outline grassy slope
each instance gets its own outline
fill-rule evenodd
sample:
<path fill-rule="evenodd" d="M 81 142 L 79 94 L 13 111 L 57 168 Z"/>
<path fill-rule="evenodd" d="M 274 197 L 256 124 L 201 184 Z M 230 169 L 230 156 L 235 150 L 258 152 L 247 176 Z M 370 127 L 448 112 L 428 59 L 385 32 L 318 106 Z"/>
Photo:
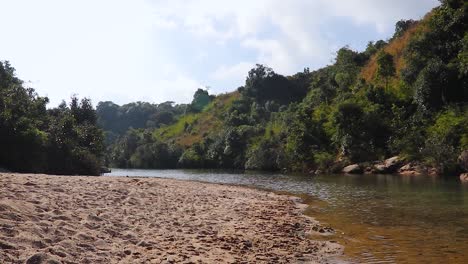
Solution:
<path fill-rule="evenodd" d="M 220 131 L 222 128 L 222 121 L 223 115 L 232 104 L 234 100 L 239 99 L 239 93 L 237 92 L 230 93 L 219 95 L 200 113 L 193 113 L 182 116 L 175 124 L 163 127 L 154 131 L 154 136 L 164 141 L 173 141 L 183 146 L 188 147 L 195 143 L 201 142 L 204 136 Z M 190 129 L 185 129 L 186 124 L 190 125 Z"/>
<path fill-rule="evenodd" d="M 401 89 L 400 80 L 401 72 L 405 67 L 404 51 L 407 46 L 409 42 L 413 37 L 418 35 L 422 32 L 428 30 L 427 22 L 432 14 L 430 11 L 425 17 L 410 28 L 401 36 L 390 41 L 390 43 L 383 48 L 385 52 L 392 55 L 394 59 L 394 63 L 396 71 L 395 76 L 391 78 L 390 83 L 390 87 L 393 87 L 395 89 Z M 361 78 L 365 79 L 367 83 L 376 85 L 377 86 L 384 87 L 384 82 L 377 77 L 377 54 L 371 57 L 367 65 L 362 69 L 361 74 Z M 394 91 L 400 94 L 405 92 L 404 91 Z"/>

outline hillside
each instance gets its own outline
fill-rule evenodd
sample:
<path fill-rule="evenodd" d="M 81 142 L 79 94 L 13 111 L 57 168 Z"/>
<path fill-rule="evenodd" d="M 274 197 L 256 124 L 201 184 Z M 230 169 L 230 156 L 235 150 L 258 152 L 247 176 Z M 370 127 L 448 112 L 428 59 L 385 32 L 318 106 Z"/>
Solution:
<path fill-rule="evenodd" d="M 240 95 L 237 91 L 232 93 L 219 95 L 199 113 L 193 113 L 187 114 L 178 119 L 176 123 L 168 126 L 164 126 L 154 131 L 153 136 L 158 139 L 165 141 L 173 141 L 177 144 L 184 147 L 188 147 L 196 143 L 201 143 L 204 137 L 205 137 L 209 134 L 214 134 L 221 131 L 223 124 L 223 115 L 232 105 L 233 101 L 239 99 Z"/>
<path fill-rule="evenodd" d="M 108 161 L 112 166 L 154 168 L 222 168 L 301 171 L 322 170 L 336 171 L 348 164 L 373 161 L 396 155 L 415 162 L 436 168 L 439 173 L 449 173 L 460 169 L 455 161 L 461 151 L 468 148 L 468 61 L 467 2 L 452 0 L 443 2 L 420 21 L 402 20 L 397 23 L 395 33 L 388 41 L 369 42 L 367 49 L 361 52 L 345 47 L 337 51 L 335 63 L 311 72 L 308 68 L 292 76 L 283 76 L 264 65 L 258 65 L 248 73 L 245 84 L 235 92 L 208 98 L 201 108 L 191 107 L 186 111 L 175 116 L 172 122 L 153 128 L 130 129 L 109 147 Z M 209 97 L 197 90 L 192 107 L 201 96 Z"/>

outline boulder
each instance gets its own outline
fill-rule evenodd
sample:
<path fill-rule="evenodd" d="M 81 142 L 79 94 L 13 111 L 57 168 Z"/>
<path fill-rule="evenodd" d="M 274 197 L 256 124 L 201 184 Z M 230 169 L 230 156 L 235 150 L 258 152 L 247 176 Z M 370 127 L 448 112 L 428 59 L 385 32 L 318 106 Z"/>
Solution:
<path fill-rule="evenodd" d="M 411 175 L 409 176 L 418 175 L 440 176 L 440 172 L 437 168 L 429 166 L 416 162 L 411 162 L 399 168 L 398 173 L 401 175 Z"/>
<path fill-rule="evenodd" d="M 399 156 L 395 156 L 385 160 L 383 165 L 384 165 L 387 170 L 388 171 L 393 172 L 397 170 L 399 166 L 402 162 L 402 160 Z"/>
<path fill-rule="evenodd" d="M 419 166 L 416 165 L 412 163 L 409 163 L 401 167 L 398 171 L 399 174 L 403 175 L 412 176 L 416 175 L 420 175 L 422 174 L 420 169 Z"/>
<path fill-rule="evenodd" d="M 468 172 L 468 150 L 464 150 L 460 155 L 458 158 L 458 162 L 461 168 L 466 172 Z"/>
<path fill-rule="evenodd" d="M 395 173 L 398 169 L 402 162 L 402 159 L 398 156 L 394 156 L 379 163 L 374 166 L 374 172 L 377 173 L 383 174 L 386 173 Z"/>
<path fill-rule="evenodd" d="M 386 173 L 388 173 L 387 168 L 384 164 L 378 164 L 374 166 L 374 172 L 377 173 L 381 174 Z"/>
<path fill-rule="evenodd" d="M 342 169 L 342 172 L 348 174 L 361 174 L 363 171 L 361 167 L 357 164 L 353 164 L 348 166 L 347 166 Z"/>
<path fill-rule="evenodd" d="M 461 182 L 468 183 L 468 173 L 464 173 L 460 175 L 460 178 Z"/>
<path fill-rule="evenodd" d="M 409 163 L 403 166 L 399 169 L 399 172 L 406 171 L 408 171 L 412 169 L 413 167 L 411 163 Z"/>

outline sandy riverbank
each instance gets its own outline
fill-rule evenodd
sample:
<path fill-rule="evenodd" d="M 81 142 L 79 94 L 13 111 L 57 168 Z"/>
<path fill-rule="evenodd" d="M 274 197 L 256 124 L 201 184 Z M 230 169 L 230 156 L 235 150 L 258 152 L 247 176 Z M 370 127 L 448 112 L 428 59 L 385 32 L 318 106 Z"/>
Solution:
<path fill-rule="evenodd" d="M 75 263 L 303 263 L 327 263 L 343 251 L 337 243 L 308 240 L 307 235 L 318 227 L 318 223 L 302 214 L 302 207 L 295 198 L 247 188 L 164 179 L 147 178 L 85 177 L 75 177 L 0 173 L 0 263 Z"/>

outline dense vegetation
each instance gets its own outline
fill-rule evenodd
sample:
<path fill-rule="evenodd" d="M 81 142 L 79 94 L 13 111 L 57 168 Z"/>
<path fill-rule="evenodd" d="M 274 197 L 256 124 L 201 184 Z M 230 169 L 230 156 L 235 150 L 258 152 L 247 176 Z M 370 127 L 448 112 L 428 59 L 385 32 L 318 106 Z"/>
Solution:
<path fill-rule="evenodd" d="M 150 168 L 222 168 L 301 171 L 313 169 L 334 169 L 333 165 L 376 160 L 396 154 L 434 166 L 445 172 L 454 170 L 457 156 L 462 150 L 468 148 L 468 59 L 467 2 L 460 0 L 445 0 L 421 21 L 405 20 L 397 22 L 394 36 L 387 41 L 369 42 L 366 51 L 358 52 L 345 47 L 337 52 L 334 64 L 315 71 L 307 69 L 292 76 L 283 76 L 263 65 L 258 65 L 249 72 L 245 84 L 234 93 L 221 95 L 214 98 L 202 90 L 198 90 L 190 107 L 165 104 L 169 118 L 162 122 L 155 118 L 160 105 L 132 104 L 141 108 L 153 108 L 153 112 L 140 120 L 138 125 L 127 125 L 114 131 L 121 133 L 130 126 L 137 129 L 126 130 L 109 148 L 108 161 L 112 166 Z M 116 109 L 112 116 L 126 116 L 118 112 L 131 112 L 124 106 L 120 108 L 110 103 L 101 103 L 98 111 L 104 104 L 111 105 Z M 100 113 L 101 122 L 119 124 Z"/>
<path fill-rule="evenodd" d="M 76 174 L 99 175 L 103 158 L 103 135 L 101 129 L 97 125 L 97 117 L 89 99 L 80 99 L 72 97 L 70 104 L 62 103 L 58 108 L 46 109 L 48 98 L 38 96 L 33 88 L 25 88 L 22 81 L 15 76 L 15 69 L 6 61 L 0 63 L 0 167 L 21 172 L 38 172 L 58 174 Z"/>

